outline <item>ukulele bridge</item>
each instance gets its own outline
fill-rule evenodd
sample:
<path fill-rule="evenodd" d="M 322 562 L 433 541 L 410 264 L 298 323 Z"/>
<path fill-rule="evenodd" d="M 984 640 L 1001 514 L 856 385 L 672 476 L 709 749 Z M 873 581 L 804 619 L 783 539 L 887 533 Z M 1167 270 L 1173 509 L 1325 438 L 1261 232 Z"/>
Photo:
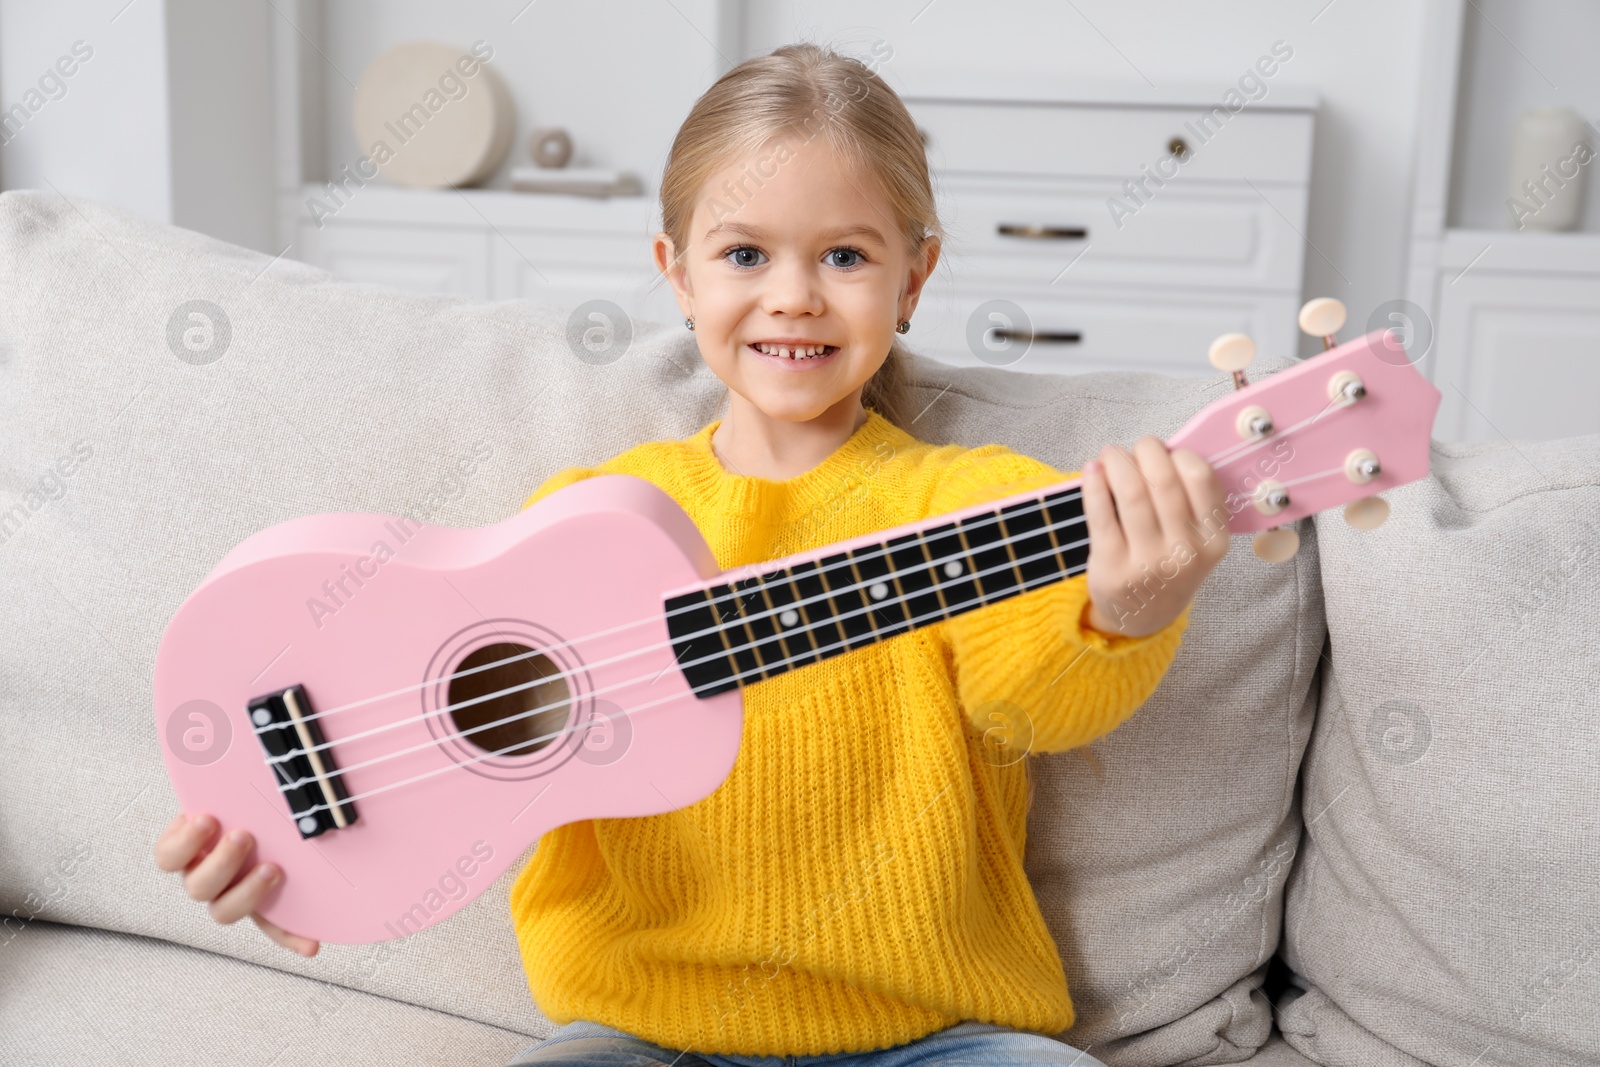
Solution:
<path fill-rule="evenodd" d="M 302 685 L 298 684 L 251 700 L 248 705 L 250 721 L 271 765 L 280 792 L 303 840 L 333 829 L 346 828 L 357 820 L 357 814 L 307 696 Z"/>

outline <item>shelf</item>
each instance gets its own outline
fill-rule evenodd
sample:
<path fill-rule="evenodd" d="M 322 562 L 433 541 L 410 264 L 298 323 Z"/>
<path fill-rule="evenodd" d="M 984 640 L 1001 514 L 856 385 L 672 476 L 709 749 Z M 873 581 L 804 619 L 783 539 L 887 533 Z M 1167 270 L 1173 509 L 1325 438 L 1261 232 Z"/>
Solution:
<path fill-rule="evenodd" d="M 425 190 L 388 186 L 380 176 L 359 189 L 352 186 L 341 207 L 337 205 L 324 185 L 305 183 L 293 203 L 301 221 L 315 224 L 309 205 L 314 197 L 335 210 L 332 217 L 344 222 L 481 227 L 484 223 L 505 227 L 591 233 L 597 231 L 626 235 L 653 235 L 659 228 L 657 199 L 646 196 L 595 198 L 569 195 L 513 192 L 499 189 Z"/>
<path fill-rule="evenodd" d="M 1229 91 L 1240 92 L 1238 85 L 1227 82 L 1174 82 L 1158 88 L 1142 82 L 1105 80 L 1085 81 L 1016 75 L 965 74 L 947 71 L 917 71 L 894 80 L 894 89 L 905 100 L 1005 102 L 1041 106 L 1061 105 L 1204 108 L 1220 105 Z M 1320 102 L 1317 87 L 1278 82 L 1270 77 L 1263 80 L 1268 92 L 1259 100 L 1247 103 L 1240 111 L 1315 111 Z"/>
<path fill-rule="evenodd" d="M 1462 270 L 1471 265 L 1472 270 L 1590 274 L 1600 274 L 1600 233 L 1584 231 L 1546 232 L 1457 228 L 1446 230 L 1440 243 L 1437 263 L 1440 268 Z"/>

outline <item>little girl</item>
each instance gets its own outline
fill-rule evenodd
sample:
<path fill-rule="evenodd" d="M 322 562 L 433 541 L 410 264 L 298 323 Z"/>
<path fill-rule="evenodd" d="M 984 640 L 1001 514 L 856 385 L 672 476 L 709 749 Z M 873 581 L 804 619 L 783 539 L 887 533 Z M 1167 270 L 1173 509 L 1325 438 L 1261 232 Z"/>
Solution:
<path fill-rule="evenodd" d="M 741 754 L 725 783 L 697 803 L 653 816 L 572 822 L 546 833 L 511 889 L 511 911 L 533 997 L 560 1029 L 518 1055 L 515 1065 L 637 1064 L 724 1065 L 1100 1064 L 1056 1035 L 1075 1021 L 1061 959 L 1022 869 L 1031 781 L 1024 755 L 1079 747 L 1117 727 L 1149 697 L 1175 655 L 1193 594 L 1227 549 L 1228 537 L 1195 538 L 1198 520 L 1224 505 L 1220 482 L 1201 456 L 1143 436 L 1129 452 L 1109 445 L 1083 467 L 1082 511 L 1091 545 L 1087 572 L 745 686 Z M 653 481 L 690 514 L 724 569 L 779 558 L 1073 477 L 1002 446 L 935 446 L 915 438 L 900 344 L 941 247 L 929 172 L 916 125 L 896 94 L 859 61 L 802 43 L 738 65 L 700 97 L 676 136 L 663 174 L 655 263 L 671 283 L 705 361 L 729 389 L 726 413 L 686 439 L 642 444 L 594 467 L 563 470 L 543 482 L 528 504 L 592 474 L 626 473 Z M 317 946 L 253 914 L 276 876 L 236 878 L 249 838 L 220 844 L 186 873 L 185 889 L 223 923 L 249 914 L 274 941 L 311 955 Z M 179 815 L 156 847 L 166 870 L 188 869 L 216 826 Z"/>

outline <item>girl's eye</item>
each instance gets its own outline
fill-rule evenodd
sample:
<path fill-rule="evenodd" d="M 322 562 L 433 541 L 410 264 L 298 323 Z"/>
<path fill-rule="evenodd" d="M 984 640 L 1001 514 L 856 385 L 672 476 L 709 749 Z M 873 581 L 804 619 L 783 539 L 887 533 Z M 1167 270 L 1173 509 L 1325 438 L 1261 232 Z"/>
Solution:
<path fill-rule="evenodd" d="M 761 255 L 758 249 L 747 245 L 733 247 L 724 253 L 724 258 L 733 257 L 732 264 L 738 268 L 749 269 L 759 265 L 750 257 L 757 257 Z"/>
<path fill-rule="evenodd" d="M 863 253 L 856 249 L 847 247 L 833 249 L 828 253 L 831 265 L 845 269 L 857 266 L 863 257 Z M 855 258 L 847 262 L 839 262 L 831 258 L 840 255 Z"/>

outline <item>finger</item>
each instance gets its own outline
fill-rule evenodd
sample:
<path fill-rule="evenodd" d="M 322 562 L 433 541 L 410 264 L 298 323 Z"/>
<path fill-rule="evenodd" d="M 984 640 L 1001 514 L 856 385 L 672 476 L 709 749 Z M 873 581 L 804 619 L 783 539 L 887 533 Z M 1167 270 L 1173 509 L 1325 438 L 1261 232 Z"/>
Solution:
<path fill-rule="evenodd" d="M 1132 551 L 1160 540 L 1159 521 L 1152 503 L 1148 484 L 1133 455 L 1123 449 L 1107 446 L 1102 455 L 1115 504 L 1121 521 L 1124 539 Z"/>
<path fill-rule="evenodd" d="M 1226 495 L 1219 476 L 1211 464 L 1200 454 L 1188 449 L 1175 449 L 1172 454 L 1173 461 L 1185 486 L 1195 524 L 1195 535 L 1201 542 L 1203 548 L 1215 545 L 1218 557 L 1226 552 L 1229 541 L 1229 515 L 1226 504 Z"/>
<path fill-rule="evenodd" d="M 302 936 L 290 933 L 258 914 L 252 913 L 251 918 L 264 933 L 276 943 L 308 957 L 315 955 L 319 947 L 319 942 Z"/>
<path fill-rule="evenodd" d="M 1110 557 L 1120 555 L 1126 548 L 1102 465 L 1098 461 L 1090 460 L 1082 473 L 1082 503 L 1091 553 Z"/>
<path fill-rule="evenodd" d="M 212 900 L 209 906 L 211 917 L 219 923 L 230 924 L 256 911 L 263 897 L 278 884 L 281 875 L 275 864 L 259 863 L 247 874 Z"/>
<path fill-rule="evenodd" d="M 172 844 L 178 839 L 180 832 L 190 821 L 186 813 L 180 811 L 174 817 L 170 823 L 161 831 L 156 840 L 154 849 L 156 854 L 158 866 L 162 865 L 163 856 L 171 851 Z"/>
<path fill-rule="evenodd" d="M 233 882 L 254 846 L 247 831 L 235 830 L 223 836 L 209 854 L 186 875 L 184 887 L 191 899 L 198 901 L 212 901 Z M 241 834 L 244 839 L 236 838 L 235 834 Z"/>
<path fill-rule="evenodd" d="M 191 817 L 181 812 L 158 838 L 154 848 L 156 863 L 159 869 L 171 872 L 182 871 L 195 861 L 217 828 L 215 819 L 203 814 Z"/>
<path fill-rule="evenodd" d="M 1135 442 L 1135 452 L 1151 493 L 1159 524 L 1163 550 L 1169 550 L 1176 542 L 1191 538 L 1192 513 L 1187 489 L 1164 442 L 1153 436 L 1145 436 Z"/>

